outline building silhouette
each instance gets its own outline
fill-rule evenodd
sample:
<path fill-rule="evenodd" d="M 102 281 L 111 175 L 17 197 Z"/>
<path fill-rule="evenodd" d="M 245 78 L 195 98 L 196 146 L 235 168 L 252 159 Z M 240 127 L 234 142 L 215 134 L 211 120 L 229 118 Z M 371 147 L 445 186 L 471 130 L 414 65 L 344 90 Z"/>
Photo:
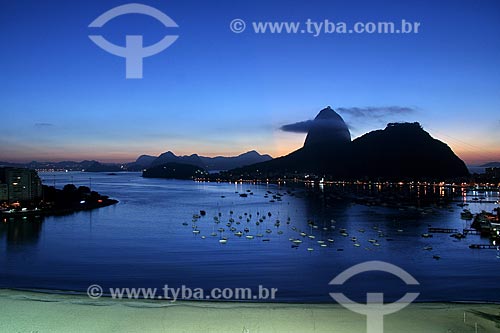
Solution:
<path fill-rule="evenodd" d="M 0 167 L 0 201 L 12 202 L 21 201 L 30 201 L 42 198 L 42 183 L 36 171 L 34 170 L 24 168 L 4 167 Z"/>

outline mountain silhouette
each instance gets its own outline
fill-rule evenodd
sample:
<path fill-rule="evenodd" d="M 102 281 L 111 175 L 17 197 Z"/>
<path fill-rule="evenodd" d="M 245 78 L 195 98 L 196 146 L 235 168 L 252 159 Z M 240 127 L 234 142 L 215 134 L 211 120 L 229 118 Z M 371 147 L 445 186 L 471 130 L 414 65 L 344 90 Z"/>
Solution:
<path fill-rule="evenodd" d="M 49 169 L 78 171 L 99 172 L 136 171 L 141 171 L 153 165 L 160 165 L 168 163 L 177 163 L 194 165 L 207 170 L 228 170 L 253 164 L 260 162 L 272 160 L 272 157 L 268 155 L 262 155 L 253 150 L 236 156 L 228 157 L 221 156 L 213 157 L 205 157 L 195 154 L 188 156 L 177 156 L 173 153 L 169 151 L 164 153 L 159 156 L 143 155 L 139 156 L 134 162 L 124 163 L 104 163 L 94 160 L 84 160 L 79 162 L 73 161 L 49 162 L 40 162 L 34 161 L 27 163 L 13 163 L 0 161 L 0 166 L 23 167 L 34 169 Z"/>
<path fill-rule="evenodd" d="M 341 116 L 328 106 L 328 107 L 320 111 L 319 113 L 312 122 L 304 143 L 304 147 L 319 145 L 342 145 L 351 141 L 350 131 Z"/>
<path fill-rule="evenodd" d="M 255 164 L 248 167 L 232 170 L 232 174 L 244 174 L 273 176 L 288 173 L 312 173 L 320 175 L 327 175 L 337 179 L 346 178 L 420 178 L 451 178 L 468 176 L 469 172 L 465 164 L 445 143 L 433 138 L 423 129 L 419 123 L 391 123 L 383 130 L 372 131 L 352 141 L 347 127 L 342 119 L 335 111 L 328 107 L 320 111 L 309 131 L 303 147 L 287 155 L 267 162 Z M 331 120 L 314 127 L 314 122 L 327 118 Z"/>
<path fill-rule="evenodd" d="M 493 167 L 500 167 L 500 162 L 488 162 L 490 163 L 486 163 L 479 166 L 480 167 L 490 168 Z"/>
<path fill-rule="evenodd" d="M 219 156 L 211 158 L 209 157 L 200 157 L 204 164 L 204 167 L 208 170 L 228 170 L 243 166 L 254 164 L 259 162 L 268 161 L 272 159 L 272 157 L 268 155 L 260 155 L 257 151 L 253 150 L 239 155 L 238 156 L 228 157 Z"/>
<path fill-rule="evenodd" d="M 95 161 L 95 162 L 88 166 L 85 170 L 87 172 L 116 172 L 123 171 L 123 169 L 119 166 L 121 165 L 111 164 L 106 164 Z"/>
<path fill-rule="evenodd" d="M 422 128 L 419 123 L 391 123 L 383 130 L 377 130 L 366 134 L 353 141 L 350 151 L 350 161 L 355 163 L 348 163 L 353 175 L 365 175 L 369 177 L 379 176 L 384 177 L 396 176 L 401 177 L 429 177 L 433 178 L 460 177 L 469 175 L 466 165 L 459 157 L 455 155 L 449 146 L 434 138 Z"/>
<path fill-rule="evenodd" d="M 183 156 L 176 156 L 173 152 L 169 151 L 163 153 L 157 157 L 146 155 L 142 155 L 133 163 L 129 165 L 129 168 L 135 168 L 139 167 L 141 169 L 163 165 L 169 163 L 176 163 L 193 165 L 206 170 L 228 170 L 246 166 L 261 162 L 272 160 L 272 157 L 268 155 L 260 155 L 257 151 L 253 150 L 236 156 L 228 157 L 221 156 L 213 157 L 206 157 L 195 154 Z"/>
<path fill-rule="evenodd" d="M 177 163 L 173 162 L 170 162 L 165 164 L 154 166 L 144 170 L 142 176 L 146 178 L 157 178 L 180 179 L 192 179 L 198 177 L 206 176 L 208 173 L 203 169 L 194 165 L 190 164 Z"/>
<path fill-rule="evenodd" d="M 177 163 L 193 165 L 204 168 L 204 164 L 201 158 L 197 154 L 193 154 L 188 156 L 177 156 L 170 151 L 163 153 L 159 156 L 151 163 L 150 167 L 161 165 L 168 163 Z"/>
<path fill-rule="evenodd" d="M 136 164 L 143 167 L 147 167 L 151 165 L 157 157 L 149 155 L 140 155 L 135 162 L 135 164 Z"/>

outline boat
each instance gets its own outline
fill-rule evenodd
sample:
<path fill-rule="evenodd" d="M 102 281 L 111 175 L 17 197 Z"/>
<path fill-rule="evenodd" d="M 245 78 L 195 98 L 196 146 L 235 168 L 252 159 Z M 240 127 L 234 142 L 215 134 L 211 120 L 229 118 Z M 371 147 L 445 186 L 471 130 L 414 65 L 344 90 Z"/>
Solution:
<path fill-rule="evenodd" d="M 464 219 L 468 220 L 473 219 L 473 214 L 469 211 L 471 210 L 464 209 L 464 211 L 460 213 L 461 218 Z"/>
<path fill-rule="evenodd" d="M 466 236 L 465 234 L 459 233 L 455 233 L 449 236 L 460 240 L 461 239 L 465 238 Z"/>

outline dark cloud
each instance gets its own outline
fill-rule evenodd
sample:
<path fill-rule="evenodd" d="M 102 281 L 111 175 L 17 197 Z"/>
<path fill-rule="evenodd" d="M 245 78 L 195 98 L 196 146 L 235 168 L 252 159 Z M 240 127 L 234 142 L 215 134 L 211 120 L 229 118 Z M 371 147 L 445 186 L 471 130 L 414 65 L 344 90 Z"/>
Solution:
<path fill-rule="evenodd" d="M 324 127 L 330 129 L 334 129 L 336 128 L 341 129 L 345 128 L 344 124 L 340 123 L 335 119 L 317 119 L 315 120 L 310 120 L 302 121 L 290 124 L 287 124 L 280 127 L 280 130 L 287 132 L 298 133 L 308 133 L 311 128 L 322 128 Z M 347 123 L 346 126 L 350 127 Z"/>
<path fill-rule="evenodd" d="M 47 123 L 39 122 L 41 123 L 36 123 L 33 125 L 37 128 L 45 128 L 54 126 L 55 125 L 51 123 Z"/>
<path fill-rule="evenodd" d="M 386 107 L 352 107 L 348 108 L 342 107 L 335 110 L 344 115 L 348 115 L 354 118 L 374 118 L 382 121 L 384 118 L 396 115 L 406 115 L 414 113 L 417 109 L 409 107 L 393 106 Z M 312 127 L 327 127 L 330 129 L 337 127 L 342 128 L 343 124 L 339 124 L 336 120 L 328 119 L 318 119 L 314 120 L 307 120 L 281 126 L 280 130 L 287 132 L 298 133 L 308 133 Z M 346 124 L 350 130 L 354 129 L 352 125 L 346 122 Z"/>
<path fill-rule="evenodd" d="M 342 108 L 335 109 L 340 113 L 354 117 L 361 118 L 381 118 L 392 115 L 404 115 L 414 113 L 417 109 L 409 107 L 393 106 L 389 106 L 387 107 L 366 107 L 360 108 L 358 107 Z"/>
<path fill-rule="evenodd" d="M 307 133 L 310 129 L 312 126 L 314 121 L 312 120 L 306 120 L 308 121 L 303 121 L 290 124 L 284 125 L 280 127 L 280 130 L 287 132 L 300 133 Z"/>

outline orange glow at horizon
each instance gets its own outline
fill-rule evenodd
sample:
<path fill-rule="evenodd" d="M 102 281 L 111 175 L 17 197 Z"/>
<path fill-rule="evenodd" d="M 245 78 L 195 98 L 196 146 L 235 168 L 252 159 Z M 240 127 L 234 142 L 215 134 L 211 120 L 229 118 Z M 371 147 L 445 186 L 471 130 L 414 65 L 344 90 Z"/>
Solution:
<path fill-rule="evenodd" d="M 476 152 L 456 150 L 451 147 L 455 154 L 459 157 L 468 165 L 479 165 L 491 162 L 500 162 L 500 149 L 494 150 L 490 150 L 487 155 L 483 152 Z"/>
<path fill-rule="evenodd" d="M 254 150 L 261 154 L 268 154 L 274 158 L 286 155 L 302 147 L 306 135 L 300 135 L 281 132 L 276 132 L 271 136 L 259 142 L 250 143 L 245 141 L 235 142 L 230 146 L 223 144 L 181 142 L 171 143 L 167 148 L 163 149 L 157 147 L 166 147 L 165 143 L 159 142 L 148 142 L 132 147 L 125 145 L 115 146 L 111 145 L 95 147 L 75 147 L 71 149 L 67 147 L 57 149 L 13 150 L 0 155 L 0 161 L 25 163 L 34 160 L 41 162 L 55 162 L 67 160 L 79 161 L 86 160 L 95 160 L 105 163 L 125 163 L 134 161 L 141 155 L 148 155 L 157 156 L 168 150 L 179 156 L 195 154 L 208 157 L 223 156 L 236 156 L 249 151 Z M 477 143 L 475 147 L 449 142 L 436 136 L 440 140 L 447 144 L 457 156 L 461 158 L 468 165 L 479 165 L 490 162 L 500 161 L 500 147 L 486 148 Z M 149 147 L 156 147 L 154 150 Z"/>

